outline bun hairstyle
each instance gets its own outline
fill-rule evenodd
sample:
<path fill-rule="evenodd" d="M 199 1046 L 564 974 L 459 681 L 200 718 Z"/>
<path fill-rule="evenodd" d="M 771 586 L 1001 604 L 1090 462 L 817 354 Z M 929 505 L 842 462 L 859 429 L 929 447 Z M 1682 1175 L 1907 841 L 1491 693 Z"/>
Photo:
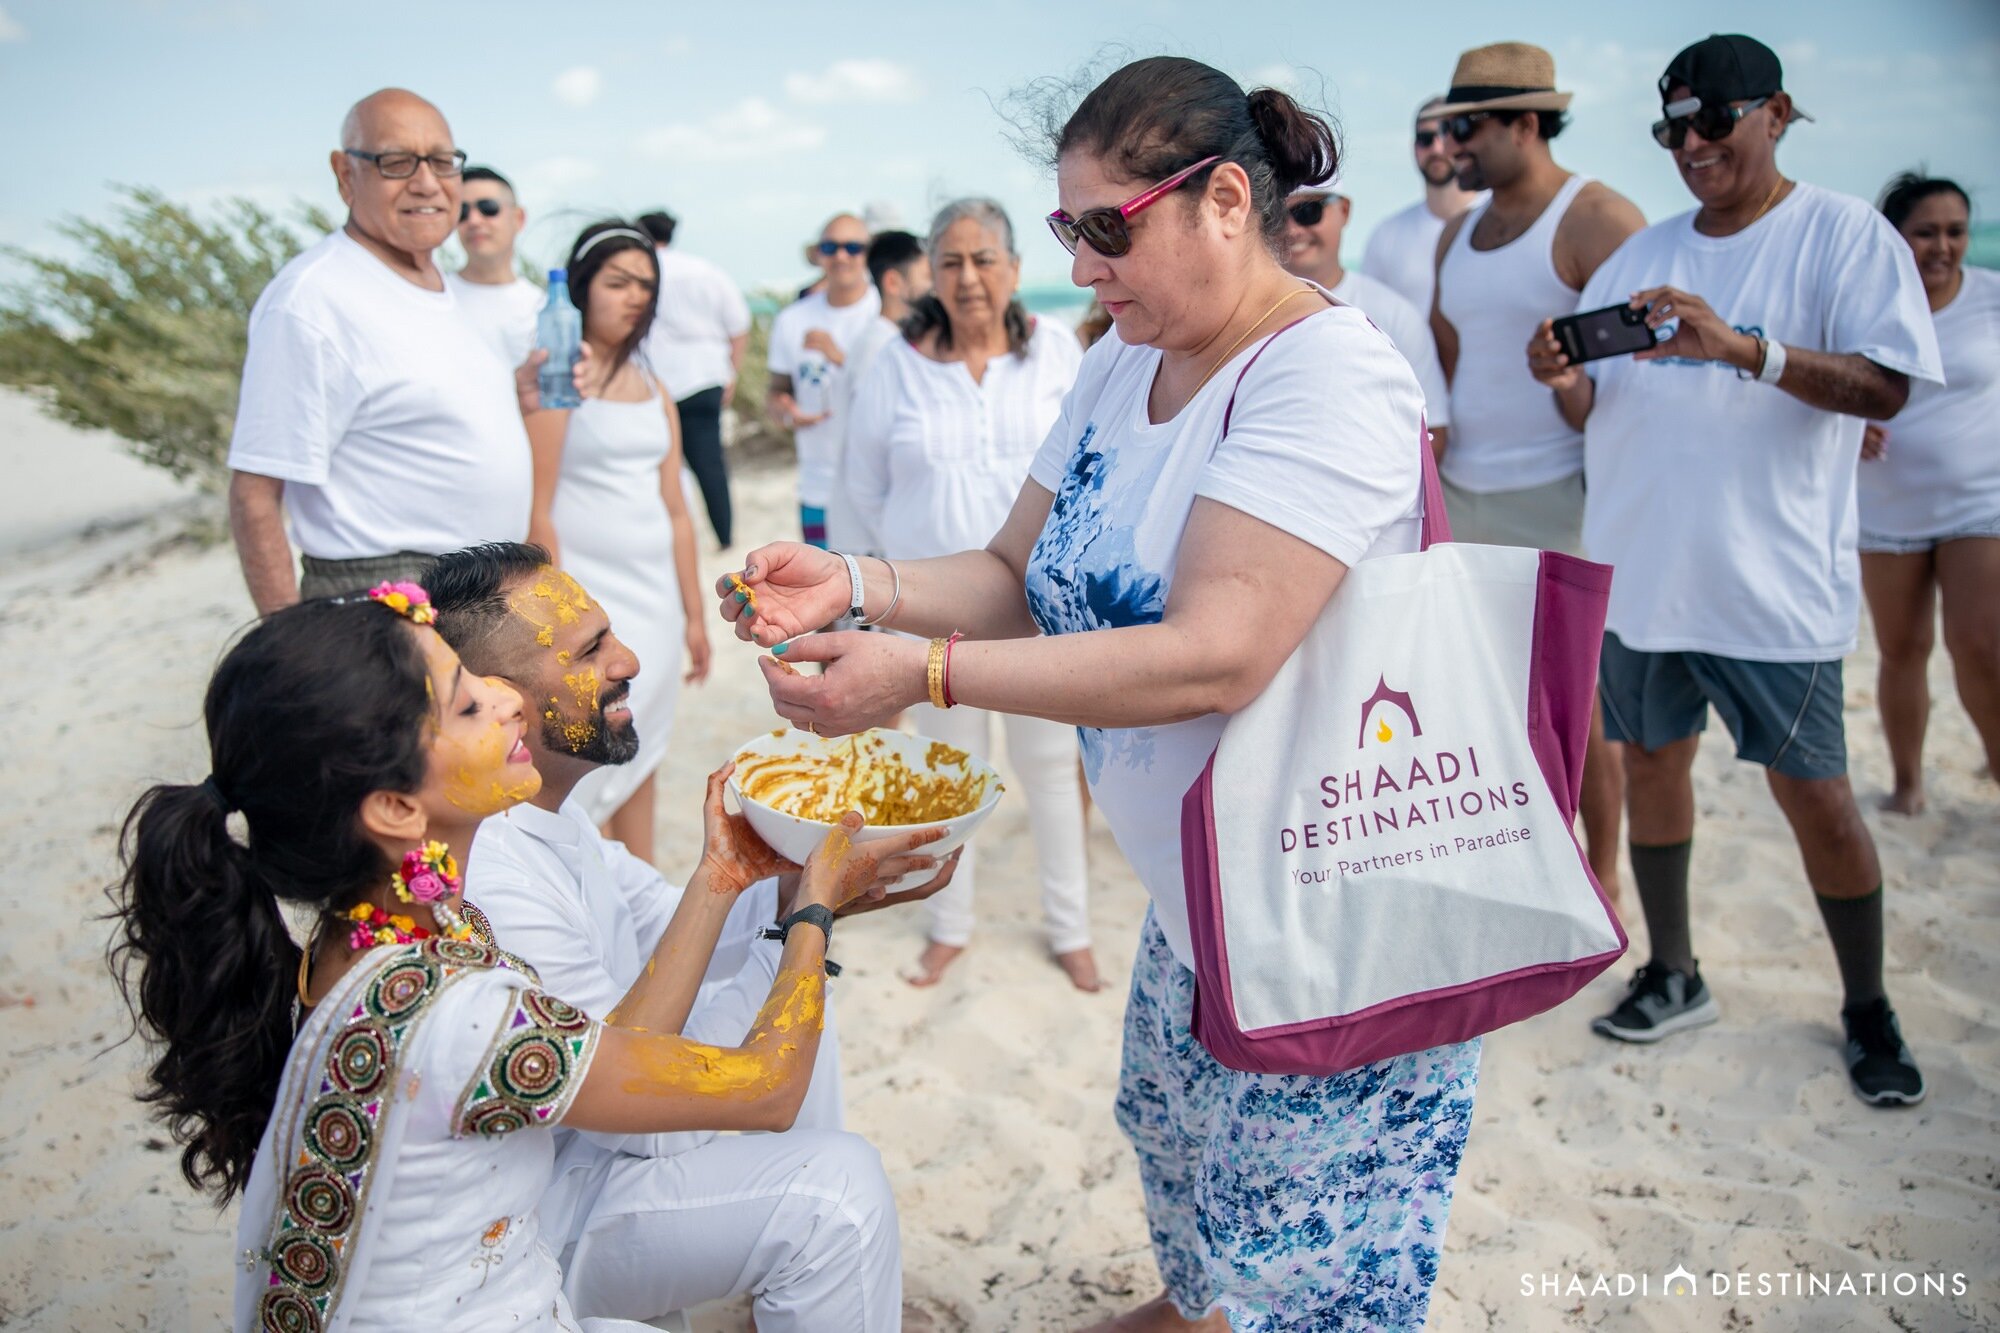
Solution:
<path fill-rule="evenodd" d="M 1237 164 L 1247 173 L 1266 242 L 1275 249 L 1284 232 L 1286 198 L 1299 186 L 1329 179 L 1337 173 L 1340 157 L 1336 130 L 1326 117 L 1304 109 L 1292 96 L 1274 88 L 1259 88 L 1247 94 L 1233 78 L 1210 66 L 1182 57 L 1151 57 L 1124 65 L 1087 94 L 1054 137 L 1054 155 L 1086 152 L 1134 181 L 1158 181 L 1212 154 Z M 1212 167 L 1192 178 L 1190 183 L 1204 183 Z"/>
<path fill-rule="evenodd" d="M 157 1053 L 140 1100 L 155 1104 L 182 1150 L 185 1179 L 226 1201 L 246 1184 L 293 1039 L 293 1003 L 300 955 L 278 905 L 281 899 L 319 913 L 347 905 L 392 869 L 357 820 L 362 798 L 377 790 L 416 792 L 427 775 L 426 725 L 432 710 L 427 668 L 413 628 L 396 612 L 374 602 L 315 600 L 272 614 L 226 653 L 208 687 L 204 708 L 212 777 L 199 785 L 156 785 L 141 796 L 125 820 L 120 845 L 122 876 L 111 890 L 117 927 L 107 960 L 136 1022 Z M 248 836 L 238 842 L 228 823 L 231 810 L 241 810 Z"/>
<path fill-rule="evenodd" d="M 614 352 L 606 375 L 615 375 L 636 356 L 652 326 L 659 304 L 659 264 L 651 229 L 642 230 L 633 223 L 620 218 L 606 218 L 586 226 L 574 240 L 565 268 L 570 301 L 588 319 L 589 290 L 596 275 L 613 256 L 624 251 L 642 252 L 653 271 L 654 289 L 648 306 L 632 330 Z"/>
<path fill-rule="evenodd" d="M 1921 201 L 1934 195 L 1947 193 L 1956 194 L 1966 205 L 1969 214 L 1972 207 L 1966 190 L 1950 179 L 1929 177 L 1923 168 L 1899 173 L 1886 184 L 1878 202 L 1878 208 L 1899 231 L 1910 214 Z"/>

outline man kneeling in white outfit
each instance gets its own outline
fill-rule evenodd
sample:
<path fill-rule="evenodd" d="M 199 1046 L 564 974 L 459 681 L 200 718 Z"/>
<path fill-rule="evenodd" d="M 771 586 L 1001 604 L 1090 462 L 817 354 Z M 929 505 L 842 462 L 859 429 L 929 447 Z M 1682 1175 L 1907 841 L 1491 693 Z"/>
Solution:
<path fill-rule="evenodd" d="M 540 1206 L 543 1234 L 563 1246 L 564 1286 L 577 1315 L 643 1320 L 750 1291 L 760 1332 L 896 1329 L 902 1319 L 899 1232 L 893 1196 L 875 1148 L 843 1130 L 836 1028 L 831 998 L 809 1092 L 792 1131 L 726 1138 L 711 1132 L 619 1136 L 558 1130 L 556 1174 Z M 545 988 L 594 1015 L 610 1011 L 635 981 L 680 903 L 682 891 L 618 843 L 605 839 L 568 797 L 579 780 L 600 765 L 630 761 L 639 743 L 625 699 L 641 664 L 615 636 L 603 608 L 533 545 L 495 543 L 440 556 L 426 575 L 440 631 L 472 671 L 508 679 L 542 716 L 527 738 L 544 783 L 538 797 L 482 824 L 467 862 L 467 901 L 488 917 L 499 942 L 537 968 Z M 738 896 L 709 959 L 699 993 L 683 1035 L 722 1046 L 739 1045 L 774 979 L 781 942 L 759 938 L 762 928 L 784 917 L 796 878 L 766 878 Z M 867 906 L 925 898 L 949 881 L 955 860 L 928 885 Z M 767 872 L 792 868 L 773 854 Z"/>

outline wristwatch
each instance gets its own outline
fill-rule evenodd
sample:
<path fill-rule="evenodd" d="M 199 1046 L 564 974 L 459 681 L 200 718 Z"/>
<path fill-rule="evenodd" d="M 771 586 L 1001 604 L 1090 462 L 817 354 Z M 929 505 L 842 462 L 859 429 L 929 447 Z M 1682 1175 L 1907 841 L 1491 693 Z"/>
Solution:
<path fill-rule="evenodd" d="M 777 924 L 766 928 L 761 932 L 761 938 L 784 942 L 794 926 L 802 923 L 817 926 L 824 934 L 830 947 L 831 937 L 835 915 L 831 908 L 821 904 L 810 904 L 794 911 Z M 838 976 L 841 970 L 840 966 L 829 958 L 824 961 L 826 974 L 830 977 Z"/>
<path fill-rule="evenodd" d="M 858 561 L 853 555 L 839 552 L 833 552 L 844 562 L 850 581 L 850 607 L 846 617 L 851 621 L 858 622 L 863 619 L 863 605 L 865 598 L 864 582 Z"/>

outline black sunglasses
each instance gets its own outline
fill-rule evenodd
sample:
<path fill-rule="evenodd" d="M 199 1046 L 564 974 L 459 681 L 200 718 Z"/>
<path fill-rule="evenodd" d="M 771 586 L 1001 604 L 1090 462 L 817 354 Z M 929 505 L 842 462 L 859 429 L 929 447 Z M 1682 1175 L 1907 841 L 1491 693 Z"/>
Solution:
<path fill-rule="evenodd" d="M 1462 143 L 1468 141 L 1474 133 L 1478 124 L 1492 116 L 1491 112 L 1460 113 L 1440 120 L 1440 134 Z"/>
<path fill-rule="evenodd" d="M 1692 128 L 1704 141 L 1717 142 L 1729 137 L 1740 120 L 1750 112 L 1765 104 L 1769 95 L 1752 99 L 1739 107 L 1726 104 L 1710 106 L 1693 97 L 1678 100 L 1663 107 L 1666 117 L 1652 124 L 1652 135 L 1657 143 L 1671 151 L 1683 148 L 1688 131 Z"/>
<path fill-rule="evenodd" d="M 826 258 L 842 252 L 850 256 L 860 256 L 868 249 L 868 243 L 856 241 L 839 242 L 828 240 L 821 240 L 817 246 L 818 253 Z"/>
<path fill-rule="evenodd" d="M 461 203 L 459 218 L 460 223 L 467 221 L 474 208 L 485 218 L 497 218 L 501 213 L 503 207 L 499 200 L 488 198 L 475 201 L 466 201 Z"/>
<path fill-rule="evenodd" d="M 1299 226 L 1308 228 L 1317 226 L 1323 218 L 1328 200 L 1323 197 L 1289 205 L 1287 211 L 1292 220 Z"/>
<path fill-rule="evenodd" d="M 1441 136 L 1440 131 L 1432 130 L 1420 130 L 1415 132 L 1414 138 L 1415 146 L 1424 149 L 1430 149 Z"/>

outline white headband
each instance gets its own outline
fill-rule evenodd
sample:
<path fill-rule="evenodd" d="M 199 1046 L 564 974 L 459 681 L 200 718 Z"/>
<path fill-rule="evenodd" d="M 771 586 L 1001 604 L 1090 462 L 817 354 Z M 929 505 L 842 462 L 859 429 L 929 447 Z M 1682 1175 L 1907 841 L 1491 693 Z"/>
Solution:
<path fill-rule="evenodd" d="M 569 262 L 572 267 L 600 242 L 616 237 L 630 237 L 640 241 L 650 248 L 654 243 L 649 235 L 630 228 L 612 228 L 599 233 L 592 237 L 573 253 Z"/>

